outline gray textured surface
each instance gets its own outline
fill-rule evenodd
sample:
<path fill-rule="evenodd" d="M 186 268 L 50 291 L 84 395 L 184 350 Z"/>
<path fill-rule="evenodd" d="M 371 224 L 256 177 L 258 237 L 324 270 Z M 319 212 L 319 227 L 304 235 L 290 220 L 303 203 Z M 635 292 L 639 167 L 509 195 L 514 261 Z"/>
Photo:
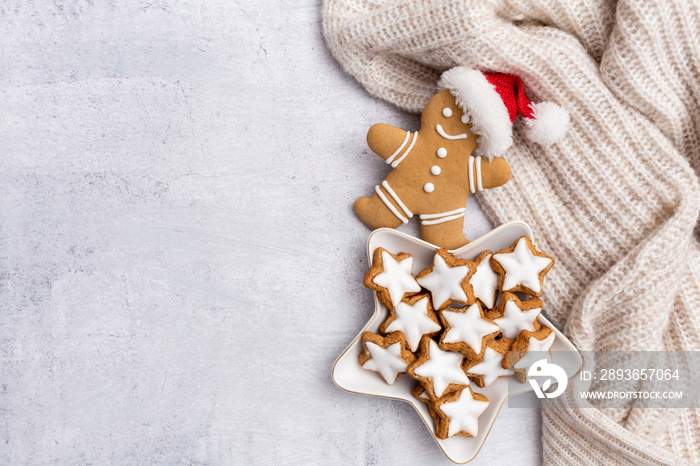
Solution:
<path fill-rule="evenodd" d="M 368 232 L 349 208 L 356 197 L 369 193 L 388 168 L 368 152 L 363 137 L 371 123 L 388 122 L 411 129 L 419 120 L 372 98 L 339 69 L 322 44 L 319 2 L 170 2 L 88 2 L 5 2 L 0 8 L 0 235 L 0 384 L 0 464 L 170 464 L 293 463 L 358 464 L 447 463 L 410 405 L 346 394 L 335 387 L 330 378 L 331 364 L 372 314 L 372 294 L 361 286 Z M 533 462 L 539 459 L 539 424 L 537 412 L 504 408 L 476 463 L 510 460 Z M 490 228 L 472 201 L 467 213 L 469 235 L 475 238 Z"/>

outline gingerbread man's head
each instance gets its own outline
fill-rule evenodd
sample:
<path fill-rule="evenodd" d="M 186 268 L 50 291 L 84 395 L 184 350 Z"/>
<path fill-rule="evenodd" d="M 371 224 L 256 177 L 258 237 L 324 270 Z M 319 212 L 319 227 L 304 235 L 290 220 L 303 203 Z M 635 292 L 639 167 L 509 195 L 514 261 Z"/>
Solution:
<path fill-rule="evenodd" d="M 422 112 L 421 121 L 421 127 L 426 130 L 437 133 L 438 137 L 442 141 L 441 146 L 448 146 L 463 153 L 470 154 L 477 146 L 476 135 L 472 132 L 469 117 L 457 104 L 454 97 L 449 90 L 445 90 L 433 96 Z"/>
<path fill-rule="evenodd" d="M 485 156 L 489 160 L 502 155 L 512 144 L 512 125 L 519 114 L 524 119 L 526 136 L 532 141 L 544 146 L 548 146 L 561 140 L 567 131 L 569 120 L 568 112 L 558 105 L 550 102 L 531 103 L 526 95 L 522 81 L 518 76 L 502 73 L 488 73 L 463 67 L 457 67 L 444 72 L 438 84 L 439 88 L 448 90 L 461 114 L 467 114 L 471 130 L 478 136 L 475 155 Z M 433 98 L 428 105 L 429 107 L 444 91 Z M 425 107 L 424 116 L 429 108 Z M 448 98 L 440 96 L 439 100 Z"/>

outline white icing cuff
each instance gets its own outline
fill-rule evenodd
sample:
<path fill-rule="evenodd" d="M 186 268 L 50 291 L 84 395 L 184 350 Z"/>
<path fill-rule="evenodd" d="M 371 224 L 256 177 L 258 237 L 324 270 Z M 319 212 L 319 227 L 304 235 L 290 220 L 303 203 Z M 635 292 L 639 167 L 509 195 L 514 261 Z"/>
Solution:
<path fill-rule="evenodd" d="M 406 132 L 406 134 L 405 138 L 402 143 L 399 147 L 390 157 L 386 159 L 386 164 L 391 164 L 396 156 L 403 150 L 406 145 L 408 141 L 410 136 L 410 132 Z"/>
<path fill-rule="evenodd" d="M 424 214 L 420 215 L 421 223 L 423 225 L 432 225 L 441 223 L 456 219 L 464 216 L 466 208 L 460 208 L 452 211 L 445 212 L 436 214 Z"/>
<path fill-rule="evenodd" d="M 418 133 L 417 130 L 414 134 L 410 144 L 405 153 L 398 159 L 392 163 L 391 164 L 392 167 L 395 168 L 408 156 L 415 144 L 417 140 Z"/>

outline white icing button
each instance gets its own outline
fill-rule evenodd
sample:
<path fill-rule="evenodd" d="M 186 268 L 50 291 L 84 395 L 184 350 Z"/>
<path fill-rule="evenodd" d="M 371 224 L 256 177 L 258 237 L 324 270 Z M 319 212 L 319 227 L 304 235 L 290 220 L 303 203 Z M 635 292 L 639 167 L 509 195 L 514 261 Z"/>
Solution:
<path fill-rule="evenodd" d="M 437 156 L 440 158 L 444 158 L 447 156 L 447 152 L 445 148 L 439 148 L 437 151 Z"/>
<path fill-rule="evenodd" d="M 448 107 L 447 107 L 442 110 L 443 117 L 451 117 L 452 115 L 452 110 Z"/>
<path fill-rule="evenodd" d="M 469 116 L 467 114 L 463 114 L 465 115 L 462 115 L 461 120 L 462 123 L 467 124 L 469 121 Z"/>
<path fill-rule="evenodd" d="M 434 190 L 434 185 L 431 183 L 426 183 L 424 186 L 424 191 L 428 193 L 432 193 Z"/>
<path fill-rule="evenodd" d="M 441 173 L 441 169 L 439 166 L 435 165 L 431 167 L 431 173 L 436 176 L 440 174 Z"/>

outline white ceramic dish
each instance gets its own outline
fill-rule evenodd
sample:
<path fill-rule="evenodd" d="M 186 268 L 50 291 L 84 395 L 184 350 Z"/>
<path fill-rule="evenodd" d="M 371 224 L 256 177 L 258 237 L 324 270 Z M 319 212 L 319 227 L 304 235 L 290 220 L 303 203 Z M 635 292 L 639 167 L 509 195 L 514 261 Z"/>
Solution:
<path fill-rule="evenodd" d="M 434 422 L 430 416 L 426 404 L 414 398 L 411 392 L 417 382 L 406 375 L 400 376 L 393 385 L 388 385 L 376 372 L 363 369 L 358 362 L 358 357 L 361 352 L 361 335 L 366 331 L 379 333 L 378 328 L 388 315 L 387 309 L 380 303 L 375 294 L 375 314 L 336 361 L 332 370 L 332 377 L 337 387 L 352 393 L 396 399 L 408 402 L 416 409 L 444 454 L 455 463 L 467 463 L 476 457 L 488 435 L 503 404 L 508 396 L 508 384 L 515 379 L 502 377 L 487 387 L 481 388 L 471 385 L 475 392 L 483 393 L 489 400 L 489 406 L 479 419 L 479 434 L 472 438 L 457 436 L 443 440 L 435 437 Z M 393 253 L 406 252 L 414 256 L 414 276 L 430 265 L 437 247 L 424 241 L 391 229 L 378 229 L 371 233 L 368 243 L 368 258 L 370 262 L 375 248 L 382 247 Z M 520 222 L 511 222 L 495 229 L 486 235 L 452 252 L 455 256 L 466 259 L 473 259 L 486 249 L 494 251 L 508 247 L 518 238 L 524 235 L 532 238 L 532 232 L 528 225 Z M 540 315 L 539 322 L 551 328 L 557 336 L 551 350 L 551 361 L 562 366 L 570 378 L 580 370 L 582 360 L 576 348 L 544 317 Z M 533 390 L 529 384 L 520 384 L 523 389 L 517 393 Z"/>

